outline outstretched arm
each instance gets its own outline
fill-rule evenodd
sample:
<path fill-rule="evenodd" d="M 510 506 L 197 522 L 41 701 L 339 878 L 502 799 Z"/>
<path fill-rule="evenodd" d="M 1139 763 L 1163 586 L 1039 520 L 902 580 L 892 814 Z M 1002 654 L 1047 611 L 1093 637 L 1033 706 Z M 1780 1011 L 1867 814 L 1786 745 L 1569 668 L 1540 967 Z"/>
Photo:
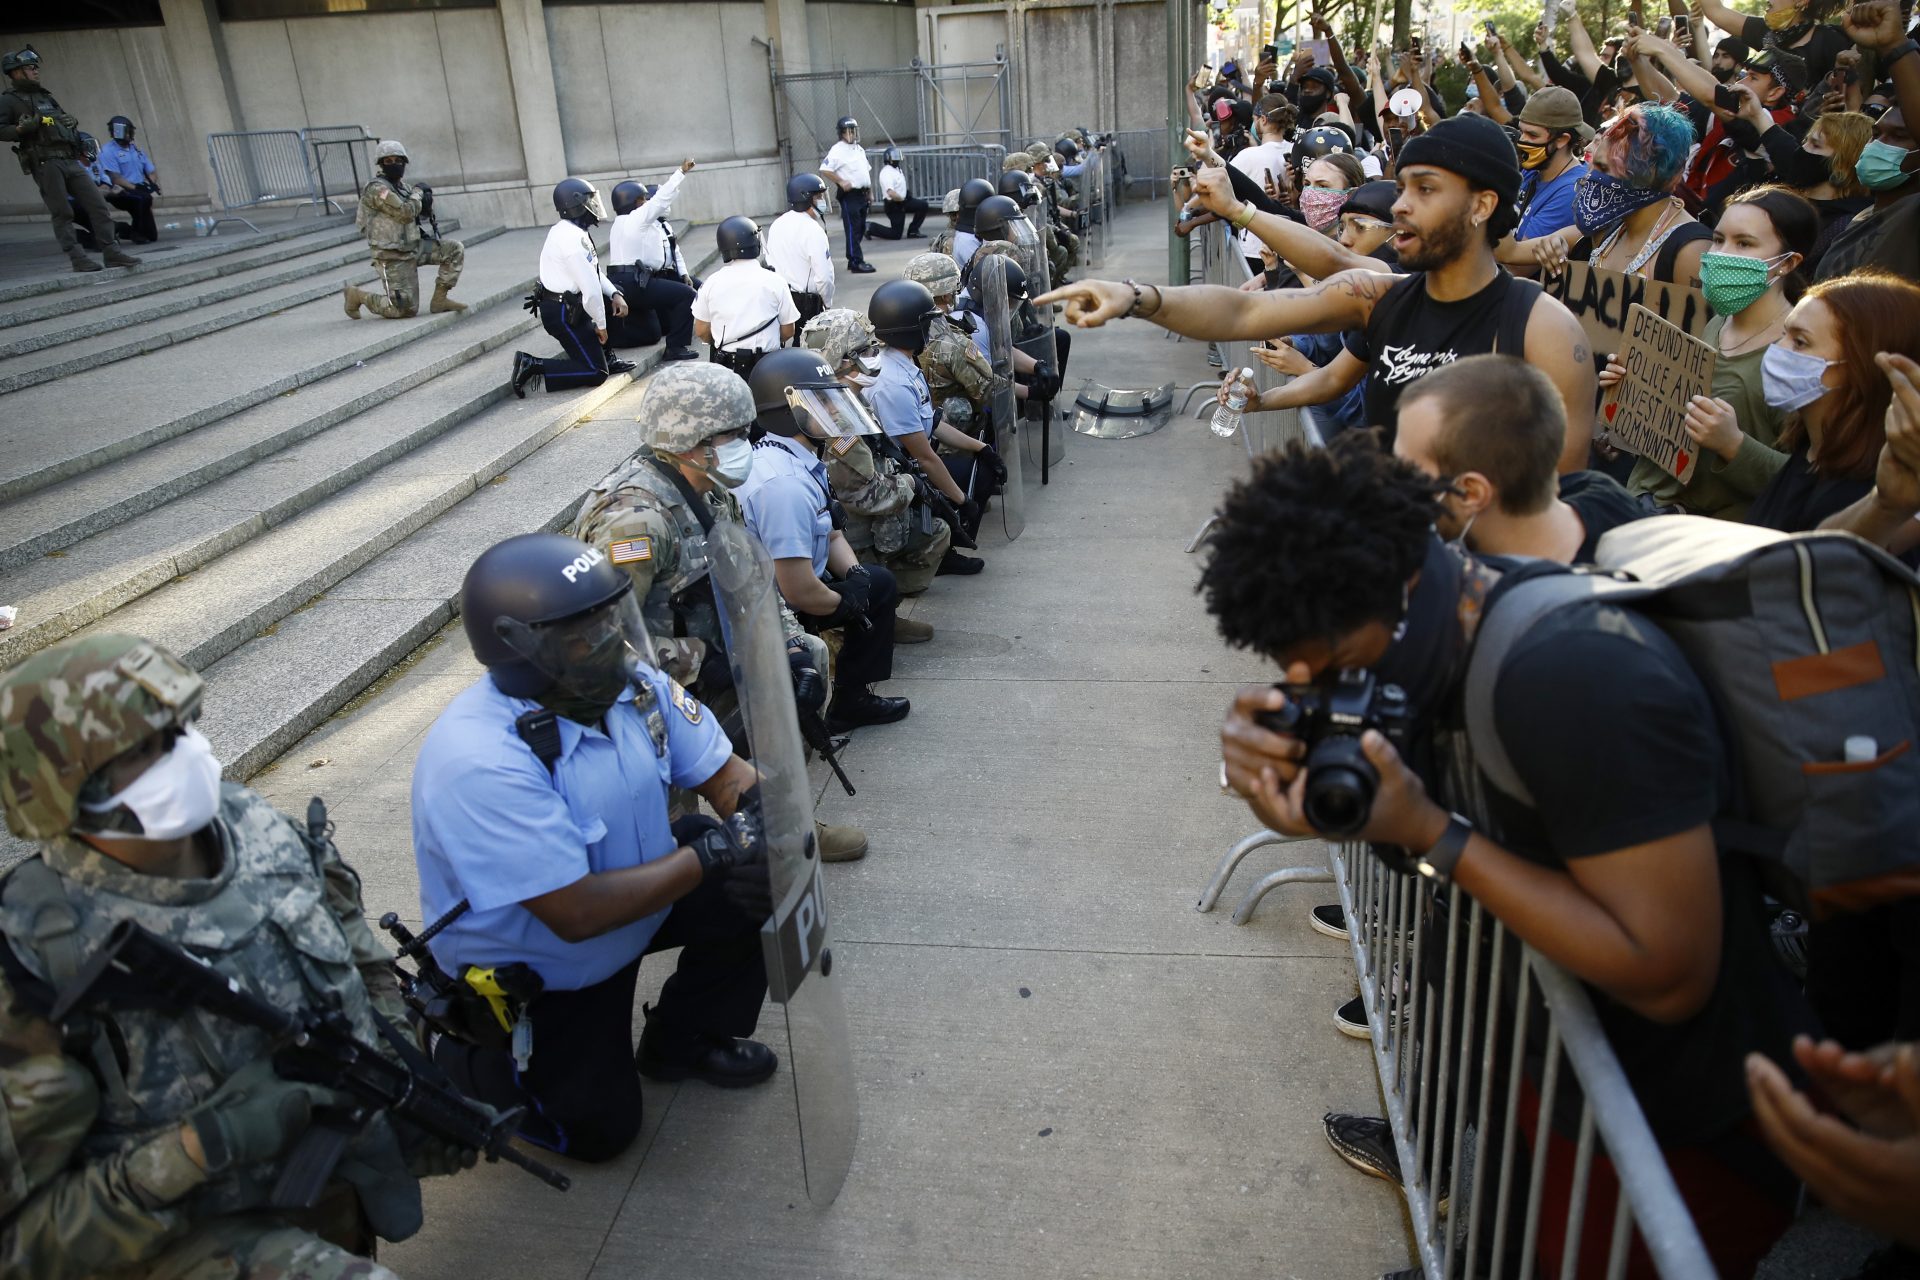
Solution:
<path fill-rule="evenodd" d="M 1321 280 L 1347 270 L 1370 270 L 1377 267 L 1377 261 L 1351 251 L 1334 240 L 1302 224 L 1256 209 L 1239 199 L 1230 188 L 1227 171 L 1211 168 L 1196 174 L 1195 188 L 1198 198 L 1218 216 L 1254 234 L 1299 272 Z"/>
<path fill-rule="evenodd" d="M 1292 333 L 1336 332 L 1364 326 L 1375 303 L 1402 278 L 1381 272 L 1353 270 L 1339 273 L 1309 288 L 1248 293 L 1213 285 L 1170 287 L 1140 285 L 1137 307 L 1135 287 L 1119 282 L 1091 280 L 1074 283 L 1033 300 L 1037 306 L 1064 304 L 1067 321 L 1088 329 L 1131 315 L 1189 337 L 1211 340 L 1257 339 Z"/>

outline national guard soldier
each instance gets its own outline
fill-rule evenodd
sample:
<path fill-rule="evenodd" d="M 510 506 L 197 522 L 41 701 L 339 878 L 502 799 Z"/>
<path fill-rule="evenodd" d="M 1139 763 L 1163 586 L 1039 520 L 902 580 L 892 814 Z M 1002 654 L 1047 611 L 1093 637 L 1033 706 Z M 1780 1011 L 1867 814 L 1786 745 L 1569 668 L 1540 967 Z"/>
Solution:
<path fill-rule="evenodd" d="M 692 347 L 693 327 L 691 308 L 697 286 L 689 277 L 668 217 L 672 202 L 686 176 L 697 162 L 689 157 L 660 185 L 651 188 L 630 180 L 616 185 L 611 194 L 615 216 L 609 238 L 608 278 L 620 289 L 629 309 L 626 316 L 618 319 L 619 332 L 614 333 L 614 346 L 650 346 L 664 335 L 667 343 L 663 361 L 698 360 L 700 354 Z"/>
<path fill-rule="evenodd" d="M 836 123 L 837 140 L 824 157 L 819 169 L 841 190 L 840 202 L 849 268 L 853 273 L 871 273 L 876 269 L 865 260 L 861 245 L 871 199 L 872 171 L 871 163 L 859 142 L 859 125 L 857 119 L 848 115 Z"/>
<path fill-rule="evenodd" d="M 1060 280 L 1079 260 L 1080 237 L 1072 228 L 1078 217 L 1078 210 L 1063 178 L 1060 155 L 1046 142 L 1035 142 L 1028 153 L 1035 158 L 1035 176 L 1040 182 L 1048 212 L 1048 217 L 1055 230 L 1055 244 L 1050 253 L 1050 277 Z"/>
<path fill-rule="evenodd" d="M 975 213 L 981 203 L 995 194 L 995 185 L 982 178 L 973 178 L 964 183 L 959 191 L 956 228 L 951 254 L 964 271 L 980 242 L 975 232 Z"/>
<path fill-rule="evenodd" d="M 798 348 L 775 352 L 758 364 L 748 382 L 755 400 L 757 439 L 749 481 L 739 492 L 748 528 L 773 560 L 778 593 L 811 632 L 843 631 L 827 725 L 832 732 L 899 721 L 911 712 L 908 699 L 878 696 L 871 686 L 891 677 L 899 590 L 892 574 L 883 566 L 862 564 L 837 526 L 822 448 L 844 449 L 843 440 L 877 433 L 877 426 L 855 393 L 840 384 L 829 364 L 816 352 Z"/>
<path fill-rule="evenodd" d="M 792 338 L 800 314 L 784 279 L 760 263 L 761 241 L 759 230 L 751 218 L 737 215 L 721 221 L 715 237 L 723 265 L 704 282 L 693 304 L 696 336 L 710 344 L 711 360 L 746 378 L 764 354 L 779 348 Z"/>
<path fill-rule="evenodd" d="M 739 717 L 726 636 L 710 579 L 707 534 L 719 520 L 745 524 L 733 491 L 745 482 L 753 460 L 748 435 L 755 416 L 751 391 L 739 376 L 717 365 L 698 362 L 661 369 L 649 382 L 637 414 L 645 432 L 643 447 L 591 488 L 567 532 L 599 550 L 628 575 L 657 651 L 651 662 L 688 688 L 719 720 L 739 754 L 751 755 Z M 787 648 L 796 688 L 826 694 L 827 646 L 805 632 L 788 612 Z M 865 855 L 868 840 L 858 829 L 816 824 L 817 841 L 823 861 L 850 861 Z M 688 792 L 675 788 L 674 818 L 694 811 Z"/>
<path fill-rule="evenodd" d="M 112 215 L 100 190 L 80 160 L 79 125 L 41 85 L 40 56 L 29 46 L 0 57 L 0 71 L 8 80 L 5 92 L 0 94 L 0 141 L 12 142 L 23 172 L 33 180 L 51 217 L 55 238 L 70 258 L 74 272 L 91 272 L 103 269 L 82 250 L 74 233 L 74 207 L 85 214 L 107 266 L 137 267 L 141 260 L 118 246 Z"/>
<path fill-rule="evenodd" d="M 214 1276 L 224 1276 L 393 1277 L 370 1259 L 374 1237 L 405 1239 L 422 1223 L 417 1175 L 470 1165 L 474 1159 L 379 1111 L 357 1132 L 313 1209 L 291 1214 L 269 1207 L 278 1174 L 321 1110 L 359 1102 L 330 1088 L 281 1078 L 267 1033 L 210 1011 L 184 1013 L 109 993 L 52 1023 L 54 1001 L 110 937 L 131 924 L 191 952 L 241 994 L 287 1009 L 337 1010 L 361 1042 L 381 1044 L 380 1017 L 404 1027 L 406 1016 L 385 950 L 365 925 L 358 876 L 339 858 L 317 800 L 306 823 L 291 822 L 250 789 L 221 781 L 221 766 L 196 725 L 204 682 L 166 650 L 131 635 L 99 634 L 49 646 L 0 677 L 0 796 L 8 828 L 41 847 L 0 882 L 0 1205 L 0 1274 L 17 1277 Z"/>
<path fill-rule="evenodd" d="M 765 236 L 767 265 L 785 281 L 798 311 L 796 331 L 834 303 L 835 279 L 829 239 L 822 220 L 827 204 L 826 182 L 815 173 L 799 173 L 788 180 L 786 191 L 789 209 L 774 220 Z"/>
<path fill-rule="evenodd" d="M 404 145 L 395 139 L 378 142 L 376 161 L 379 173 L 362 189 L 355 224 L 365 233 L 384 292 L 382 297 L 347 284 L 344 297 L 346 315 L 357 320 L 361 307 L 385 318 L 410 318 L 418 313 L 418 268 L 423 265 L 439 266 L 429 310 L 434 313 L 466 311 L 466 304 L 450 299 L 450 291 L 458 281 L 464 262 L 463 244 L 424 232 L 420 223 L 433 214 L 433 190 L 422 182 L 409 189 L 402 181 L 410 159 Z"/>
<path fill-rule="evenodd" d="M 981 353 L 973 337 L 973 316 L 951 311 L 960 286 L 960 270 L 948 255 L 929 253 L 915 256 L 908 264 L 903 277 L 925 286 L 935 301 L 936 315 L 929 328 L 927 344 L 917 362 L 926 380 L 941 423 L 970 433 L 983 421 L 992 392 L 993 373 L 990 359 Z"/>
<path fill-rule="evenodd" d="M 555 186 L 552 199 L 560 217 L 549 232 L 542 249 L 536 291 L 527 301 L 527 309 L 537 314 L 547 332 L 561 344 L 562 355 L 543 359 L 516 350 L 510 384 L 516 397 L 524 398 L 524 387 L 537 376 L 549 392 L 599 386 L 610 374 L 632 372 L 634 363 L 610 358 L 607 348 L 607 313 L 618 317 L 628 314 L 624 296 L 600 269 L 589 229 L 603 219 L 606 212 L 592 183 L 569 177 Z"/>
<path fill-rule="evenodd" d="M 424 919 L 437 922 L 461 907 L 431 941 L 434 957 L 446 972 L 525 964 L 540 986 L 518 1012 L 526 1028 L 521 1062 L 506 1049 L 441 1036 L 434 1057 L 470 1095 L 501 1107 L 525 1107 L 521 1136 L 571 1158 L 602 1163 L 625 1150 L 641 1130 L 641 1078 L 743 1087 L 764 1082 L 778 1067 L 774 1051 L 751 1039 L 768 986 L 758 929 L 770 912 L 766 843 L 759 833 L 755 770 L 734 753 L 715 716 L 652 663 L 655 652 L 629 578 L 603 552 L 572 538 L 538 532 L 509 538 L 483 552 L 465 574 L 459 612 L 484 676 L 455 697 L 425 736 L 412 783 L 412 821 Z M 638 969 L 645 954 L 682 947 L 676 969 L 650 1009 L 636 1052 L 632 1027 Z M 722 817 L 669 820 L 668 786 L 694 789 Z"/>
<path fill-rule="evenodd" d="M 952 544 L 951 526 L 915 497 L 923 482 L 899 465 L 878 434 L 873 439 L 882 446 L 877 453 L 864 438 L 851 437 L 843 450 L 838 440 L 824 453 L 830 490 L 844 514 L 844 535 L 863 563 L 884 565 L 894 574 L 902 596 L 918 595 L 929 587 Z M 835 308 L 813 319 L 801 333 L 801 346 L 818 351 L 842 383 L 856 390 L 871 384 L 878 371 L 879 346 L 867 319 L 851 309 Z M 932 624 L 895 617 L 895 644 L 918 643 L 932 639 Z"/>
<path fill-rule="evenodd" d="M 942 202 L 942 211 L 947 219 L 947 226 L 938 231 L 930 240 L 929 251 L 951 256 L 956 235 L 959 206 L 960 188 L 954 188 L 947 193 Z"/>

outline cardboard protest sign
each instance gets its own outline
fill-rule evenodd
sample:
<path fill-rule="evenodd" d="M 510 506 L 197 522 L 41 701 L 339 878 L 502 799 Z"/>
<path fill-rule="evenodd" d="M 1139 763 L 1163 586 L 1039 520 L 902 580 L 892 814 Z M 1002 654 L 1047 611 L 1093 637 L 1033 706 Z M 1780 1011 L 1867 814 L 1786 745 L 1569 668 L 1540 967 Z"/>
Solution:
<path fill-rule="evenodd" d="M 1717 355 L 1715 348 L 1660 318 L 1650 308 L 1635 304 L 1629 311 L 1625 340 L 1618 353 L 1626 373 L 1604 397 L 1600 408 L 1604 426 L 1614 446 L 1651 460 L 1684 483 L 1690 480 L 1698 461 L 1697 448 L 1684 427 L 1684 414 L 1693 396 L 1709 396 Z"/>
<path fill-rule="evenodd" d="M 1592 352 L 1602 355 L 1618 352 L 1626 334 L 1630 309 L 1643 305 L 1687 334 L 1698 338 L 1713 316 L 1700 290 L 1652 280 L 1570 261 L 1558 278 L 1542 276 L 1540 282 L 1547 293 L 1561 301 L 1582 321 Z"/>

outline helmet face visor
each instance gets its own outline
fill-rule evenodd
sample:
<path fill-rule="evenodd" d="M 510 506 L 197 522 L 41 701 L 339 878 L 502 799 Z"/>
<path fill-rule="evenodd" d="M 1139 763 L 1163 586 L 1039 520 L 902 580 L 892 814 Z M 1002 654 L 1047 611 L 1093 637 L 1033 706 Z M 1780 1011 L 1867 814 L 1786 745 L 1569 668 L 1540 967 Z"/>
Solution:
<path fill-rule="evenodd" d="M 846 388 L 788 387 L 785 399 L 803 430 L 816 439 L 842 440 L 879 433 L 880 428 L 856 393 Z"/>
<path fill-rule="evenodd" d="M 637 600 L 630 588 L 605 604 L 578 616 L 546 624 L 529 624 L 506 616 L 495 620 L 495 630 L 513 650 L 563 690 L 584 698 L 610 703 L 638 674 L 640 668 L 657 665 L 654 648 Z M 623 544 L 613 545 L 613 560 L 620 563 Z"/>
<path fill-rule="evenodd" d="M 606 211 L 597 188 L 591 190 L 589 197 L 583 206 L 585 210 L 598 220 L 604 221 L 606 217 Z"/>

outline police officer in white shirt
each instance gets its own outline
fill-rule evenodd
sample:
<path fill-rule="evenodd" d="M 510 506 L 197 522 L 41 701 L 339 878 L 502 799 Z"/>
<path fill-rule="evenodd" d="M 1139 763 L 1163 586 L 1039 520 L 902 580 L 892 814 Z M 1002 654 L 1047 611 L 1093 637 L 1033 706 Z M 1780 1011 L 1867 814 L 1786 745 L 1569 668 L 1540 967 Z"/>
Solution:
<path fill-rule="evenodd" d="M 850 116 L 837 121 L 838 140 L 824 157 L 820 170 L 841 190 L 840 204 L 850 270 L 856 273 L 871 273 L 876 269 L 865 260 L 861 247 L 871 195 L 872 179 L 871 163 L 859 142 L 858 120 Z"/>
<path fill-rule="evenodd" d="M 711 345 L 711 360 L 746 378 L 763 355 L 784 345 L 793 336 L 799 312 L 784 279 L 760 263 L 761 241 L 759 231 L 751 219 L 737 214 L 724 220 L 717 229 L 716 241 L 723 264 L 702 285 L 691 308 L 696 336 Z"/>
<path fill-rule="evenodd" d="M 879 176 L 880 194 L 886 210 L 890 225 L 885 227 L 871 222 L 866 229 L 868 235 L 897 241 L 906 238 L 926 238 L 920 228 L 931 207 L 926 201 L 910 195 L 908 183 L 902 164 L 902 154 L 897 146 L 889 145 L 883 154 L 883 163 Z"/>
<path fill-rule="evenodd" d="M 787 284 L 799 313 L 796 329 L 804 328 L 807 321 L 832 306 L 835 293 L 835 277 L 829 239 L 820 215 L 827 205 L 826 184 L 817 173 L 797 173 L 787 184 L 788 210 L 773 221 L 766 234 L 766 262 Z"/>
<path fill-rule="evenodd" d="M 626 316 L 628 307 L 619 290 L 601 273 L 589 229 L 605 217 L 605 210 L 592 183 L 571 177 L 556 185 L 552 198 L 561 219 L 552 227 L 542 249 L 536 293 L 528 300 L 528 310 L 537 313 L 548 333 L 561 343 L 562 355 L 540 359 L 524 351 L 515 351 L 511 387 L 517 397 L 524 398 L 526 385 L 536 376 L 542 379 L 548 392 L 600 385 L 610 374 L 632 372 L 634 363 L 610 357 L 607 348 L 607 315 Z"/>
<path fill-rule="evenodd" d="M 624 324 L 613 327 L 614 346 L 650 346 L 667 337 L 666 361 L 700 359 L 692 344 L 694 330 L 691 308 L 697 286 L 687 281 L 685 265 L 668 220 L 671 204 L 686 174 L 696 166 L 690 157 L 663 183 L 652 190 L 635 181 L 619 183 L 611 192 L 615 216 L 610 234 L 608 277 L 620 290 L 630 310 Z"/>

